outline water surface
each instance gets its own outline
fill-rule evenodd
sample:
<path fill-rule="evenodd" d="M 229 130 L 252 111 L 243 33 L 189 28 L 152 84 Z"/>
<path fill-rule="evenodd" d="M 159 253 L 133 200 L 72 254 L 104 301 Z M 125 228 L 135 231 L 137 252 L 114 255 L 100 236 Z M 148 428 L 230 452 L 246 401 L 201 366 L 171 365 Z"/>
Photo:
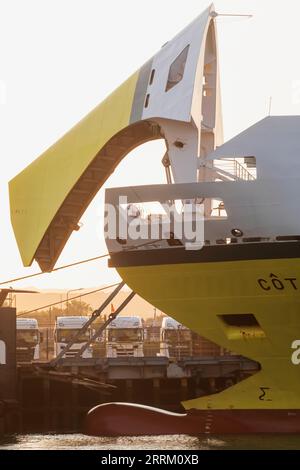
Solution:
<path fill-rule="evenodd" d="M 0 450 L 6 449 L 11 450 L 103 450 L 214 450 L 300 450 L 300 435 L 244 435 L 204 437 L 205 436 L 193 437 L 184 435 L 166 436 L 118 437 L 114 438 L 92 437 L 79 434 L 27 434 L 23 435 L 16 435 L 0 439 Z"/>

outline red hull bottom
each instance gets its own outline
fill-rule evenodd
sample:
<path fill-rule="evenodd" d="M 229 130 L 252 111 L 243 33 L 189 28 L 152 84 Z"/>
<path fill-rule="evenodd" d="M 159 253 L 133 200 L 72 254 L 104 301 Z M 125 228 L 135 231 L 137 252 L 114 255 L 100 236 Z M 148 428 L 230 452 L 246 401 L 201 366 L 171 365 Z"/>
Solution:
<path fill-rule="evenodd" d="M 189 435 L 212 434 L 235 434 L 268 433 L 300 433 L 300 410 L 191 410 L 184 414 L 177 414 L 158 409 L 140 405 L 121 403 L 108 403 L 93 408 L 87 415 L 85 423 L 85 434 L 99 436 L 127 436 L 150 435 L 164 435 L 185 434 Z"/>

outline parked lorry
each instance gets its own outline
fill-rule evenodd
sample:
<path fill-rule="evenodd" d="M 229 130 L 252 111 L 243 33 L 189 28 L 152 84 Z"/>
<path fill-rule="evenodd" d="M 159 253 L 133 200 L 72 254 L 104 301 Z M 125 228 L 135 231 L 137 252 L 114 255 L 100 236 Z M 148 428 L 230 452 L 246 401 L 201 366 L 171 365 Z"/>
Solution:
<path fill-rule="evenodd" d="M 17 362 L 29 362 L 40 359 L 40 351 L 41 335 L 39 330 L 38 321 L 33 318 L 28 318 L 18 317 L 16 323 L 16 352 Z"/>
<path fill-rule="evenodd" d="M 106 346 L 106 357 L 123 357 L 125 356 L 144 357 L 144 345 L 143 347 L 144 335 L 143 324 L 142 319 L 138 316 L 126 316 L 122 317 L 118 317 L 110 323 L 107 329 Z"/>
<path fill-rule="evenodd" d="M 79 332 L 89 319 L 89 317 L 85 316 L 64 316 L 62 317 L 57 317 L 55 326 L 54 343 L 54 354 L 57 356 L 75 336 Z M 69 350 L 63 357 L 74 357 L 84 344 L 87 343 L 91 336 L 93 330 L 89 329 L 81 333 L 76 341 Z M 84 351 L 82 358 L 91 358 L 93 355 L 93 351 L 91 346 Z"/>
<path fill-rule="evenodd" d="M 192 332 L 187 328 L 178 322 L 174 319 L 170 317 L 164 317 L 162 321 L 160 332 L 160 356 L 179 359 L 182 357 L 192 356 Z"/>

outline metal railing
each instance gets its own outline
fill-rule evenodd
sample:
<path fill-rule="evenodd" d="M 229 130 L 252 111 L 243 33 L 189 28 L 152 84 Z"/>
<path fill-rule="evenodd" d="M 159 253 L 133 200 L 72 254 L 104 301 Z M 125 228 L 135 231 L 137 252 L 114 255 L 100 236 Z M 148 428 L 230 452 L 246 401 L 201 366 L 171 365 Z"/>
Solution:
<path fill-rule="evenodd" d="M 243 165 L 237 159 L 231 158 L 233 159 L 228 159 L 214 160 L 214 169 L 222 174 L 228 178 L 232 178 L 234 180 L 253 181 L 257 178 Z"/>

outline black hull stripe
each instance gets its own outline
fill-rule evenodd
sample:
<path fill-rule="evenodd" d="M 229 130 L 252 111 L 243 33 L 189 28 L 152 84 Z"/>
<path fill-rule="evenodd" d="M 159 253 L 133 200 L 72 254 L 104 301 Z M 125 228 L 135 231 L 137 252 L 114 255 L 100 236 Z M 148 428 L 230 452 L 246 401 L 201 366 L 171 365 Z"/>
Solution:
<path fill-rule="evenodd" d="M 143 250 L 133 251 L 133 250 L 111 254 L 111 258 L 109 261 L 109 267 L 149 266 L 154 265 L 179 264 L 186 263 L 197 263 L 220 262 L 250 260 L 300 258 L 300 242 L 281 242 L 279 243 L 258 243 L 244 244 L 226 245 L 206 246 L 200 250 L 187 250 L 184 248 L 175 248 Z"/>

